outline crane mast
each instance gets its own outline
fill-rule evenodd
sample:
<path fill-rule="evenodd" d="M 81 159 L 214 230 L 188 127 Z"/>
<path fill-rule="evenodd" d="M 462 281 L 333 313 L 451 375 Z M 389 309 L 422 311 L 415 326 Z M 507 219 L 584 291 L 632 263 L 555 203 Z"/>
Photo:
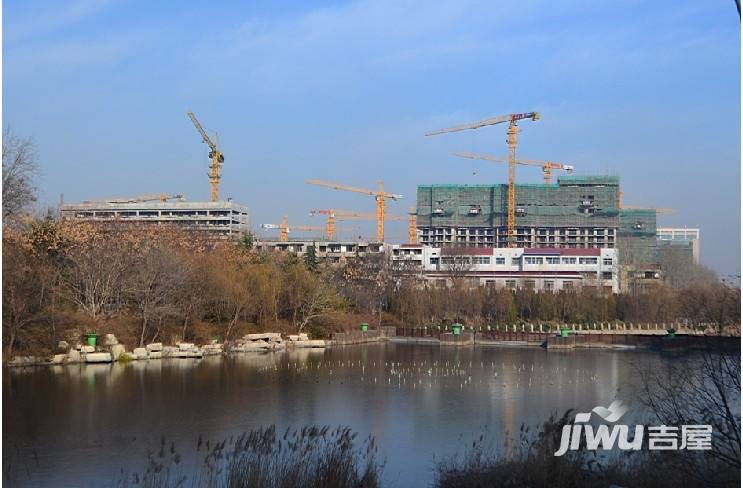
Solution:
<path fill-rule="evenodd" d="M 408 236 L 409 244 L 418 244 L 417 229 L 417 212 L 416 207 L 410 207 L 409 211 L 408 228 Z"/>
<path fill-rule="evenodd" d="M 266 229 L 279 229 L 279 242 L 289 242 L 289 233 L 296 231 L 304 231 L 321 232 L 325 230 L 322 226 L 300 225 L 289 224 L 287 215 L 284 215 L 280 223 L 278 224 L 271 223 L 261 224 L 261 228 Z M 342 227 L 337 230 L 349 231 L 354 229 L 348 227 Z M 312 211 L 318 213 L 324 213 L 324 211 Z M 328 240 L 333 240 L 333 237 L 328 237 Z"/>
<path fill-rule="evenodd" d="M 326 225 L 326 233 L 329 240 L 334 240 L 336 227 L 336 221 L 374 221 L 378 219 L 377 213 L 359 212 L 347 210 L 329 209 L 314 209 L 310 211 L 310 216 L 314 216 L 319 214 L 327 216 Z M 393 216 L 385 214 L 385 221 L 400 221 L 405 220 L 405 217 L 397 216 Z"/>
<path fill-rule="evenodd" d="M 515 194 L 516 153 L 519 129 L 517 123 L 521 120 L 529 119 L 536 121 L 540 119 L 540 114 L 537 112 L 530 112 L 526 113 L 517 113 L 500 116 L 476 122 L 430 132 L 424 135 L 430 136 L 453 132 L 478 129 L 487 126 L 508 122 L 507 137 L 509 171 L 508 169 L 508 192 L 507 199 L 508 203 L 507 216 L 507 247 L 516 247 L 515 213 L 516 201 Z"/>
<path fill-rule="evenodd" d="M 306 180 L 306 184 L 321 186 L 337 190 L 348 191 L 363 194 L 374 197 L 376 204 L 376 210 L 377 230 L 376 234 L 378 242 L 384 242 L 384 225 L 386 218 L 386 199 L 398 200 L 402 198 L 402 195 L 390 193 L 384 190 L 384 185 L 382 180 L 378 181 L 378 190 L 366 189 L 314 179 Z"/>
<path fill-rule="evenodd" d="M 210 138 L 193 112 L 189 110 L 187 114 L 190 119 L 202 138 L 203 142 L 207 144 L 210 148 L 209 157 L 211 161 L 209 168 L 210 170 L 208 174 L 210 183 L 210 198 L 213 203 L 219 200 L 219 183 L 221 179 L 221 168 L 224 161 L 224 155 L 219 149 L 216 143 Z"/>

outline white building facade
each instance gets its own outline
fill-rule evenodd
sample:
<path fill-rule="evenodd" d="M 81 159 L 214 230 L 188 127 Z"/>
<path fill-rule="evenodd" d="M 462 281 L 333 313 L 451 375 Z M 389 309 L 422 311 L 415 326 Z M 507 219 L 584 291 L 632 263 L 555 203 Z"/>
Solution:
<path fill-rule="evenodd" d="M 528 288 L 543 291 L 554 291 L 593 287 L 606 292 L 619 293 L 617 253 L 613 248 L 497 248 L 432 247 L 408 245 L 394 245 L 391 250 L 393 261 L 410 264 L 411 271 L 417 270 L 424 279 L 444 285 L 458 279 L 468 280 L 474 285 L 501 287 L 513 289 Z"/>
<path fill-rule="evenodd" d="M 60 206 L 60 216 L 65 219 L 103 223 L 125 223 L 161 225 L 165 224 L 178 226 L 188 230 L 202 231 L 218 237 L 241 238 L 249 233 L 249 220 L 247 207 L 230 201 L 206 202 L 179 201 L 118 201 L 86 202 L 74 204 L 64 204 Z"/>

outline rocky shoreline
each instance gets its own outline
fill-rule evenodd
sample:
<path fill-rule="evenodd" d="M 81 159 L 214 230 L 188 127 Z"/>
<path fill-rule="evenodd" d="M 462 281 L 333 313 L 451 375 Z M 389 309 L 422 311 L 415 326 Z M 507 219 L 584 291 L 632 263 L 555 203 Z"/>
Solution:
<path fill-rule="evenodd" d="M 286 341 L 279 332 L 248 334 L 237 340 L 221 343 L 215 340 L 208 344 L 198 345 L 193 343 L 181 342 L 171 345 L 165 345 L 160 342 L 152 343 L 128 351 L 124 345 L 119 343 L 114 334 L 106 334 L 103 338 L 102 344 L 94 346 L 77 343 L 72 347 L 67 341 L 60 341 L 57 348 L 61 352 L 50 357 L 30 356 L 17 356 L 4 364 L 10 367 L 61 365 L 70 365 L 90 363 L 106 363 L 185 358 L 198 358 L 237 353 L 264 353 L 284 350 L 288 348 L 323 348 L 329 345 L 329 341 L 309 339 L 307 334 L 288 335 Z"/>

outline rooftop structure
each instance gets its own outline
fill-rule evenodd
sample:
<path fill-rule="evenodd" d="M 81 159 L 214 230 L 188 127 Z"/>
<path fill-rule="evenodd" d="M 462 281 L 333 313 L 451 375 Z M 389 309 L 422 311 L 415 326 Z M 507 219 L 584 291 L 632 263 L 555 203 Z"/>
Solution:
<path fill-rule="evenodd" d="M 700 229 L 696 228 L 685 228 L 657 228 L 657 236 L 659 248 L 662 252 L 669 250 L 690 254 L 689 259 L 695 264 L 699 264 Z"/>
<path fill-rule="evenodd" d="M 249 220 L 247 207 L 228 201 L 205 202 L 169 201 L 137 201 L 133 199 L 129 201 L 123 200 L 113 200 L 97 202 L 88 202 L 60 205 L 61 218 L 93 222 L 150 224 L 154 225 L 171 224 L 191 230 L 204 231 L 211 235 L 230 238 L 240 238 L 249 232 Z"/>

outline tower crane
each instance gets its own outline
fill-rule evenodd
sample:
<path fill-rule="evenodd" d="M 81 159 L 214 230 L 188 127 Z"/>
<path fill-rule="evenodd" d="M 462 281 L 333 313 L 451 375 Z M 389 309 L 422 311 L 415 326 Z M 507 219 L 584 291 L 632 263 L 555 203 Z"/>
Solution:
<path fill-rule="evenodd" d="M 374 190 L 361 188 L 314 179 L 305 180 L 309 184 L 331 188 L 331 189 L 347 191 L 364 194 L 375 198 L 376 204 L 376 213 L 377 229 L 376 236 L 379 243 L 384 242 L 384 225 L 386 214 L 386 199 L 399 200 L 403 195 L 390 193 L 384 190 L 384 185 L 382 180 L 378 180 L 378 190 Z"/>
<path fill-rule="evenodd" d="M 163 194 L 147 194 L 129 198 L 126 197 L 122 198 L 114 198 L 103 200 L 103 202 L 111 204 L 134 203 L 157 201 L 164 202 L 175 199 L 184 200 L 186 195 L 182 194 L 178 194 L 170 195 L 162 193 Z M 100 201 L 85 201 L 91 203 Z"/>
<path fill-rule="evenodd" d="M 525 165 L 532 165 L 542 167 L 543 175 L 545 184 L 552 184 L 552 171 L 557 170 L 564 171 L 571 174 L 575 169 L 573 165 L 558 162 L 550 161 L 532 160 L 521 159 L 516 160 L 516 164 Z M 509 162 L 508 158 L 497 157 L 486 154 L 477 154 L 469 152 L 456 152 L 452 154 L 462 158 L 484 160 L 492 162 L 498 162 L 507 163 Z"/>
<path fill-rule="evenodd" d="M 326 209 L 314 209 L 310 211 L 310 216 L 314 216 L 319 214 L 327 216 L 326 225 L 326 234 L 329 240 L 334 240 L 336 227 L 335 226 L 335 221 L 374 221 L 377 217 L 375 213 L 348 211 L 350 210 Z M 400 221 L 405 220 L 405 217 L 385 215 L 385 221 Z"/>
<path fill-rule="evenodd" d="M 219 184 L 221 177 L 221 167 L 224 161 L 224 155 L 219 149 L 217 145 L 208 135 L 192 111 L 188 110 L 187 114 L 190 119 L 202 138 L 203 142 L 207 144 L 210 148 L 209 157 L 211 161 L 209 168 L 210 196 L 212 202 L 219 201 Z"/>
<path fill-rule="evenodd" d="M 409 244 L 418 244 L 417 221 L 417 210 L 414 206 L 410 208 L 408 214 L 409 214 L 408 225 L 408 236 Z"/>
<path fill-rule="evenodd" d="M 284 215 L 280 224 L 261 224 L 261 228 L 266 229 L 279 229 L 279 242 L 288 242 L 288 233 L 295 231 L 300 231 L 321 232 L 326 229 L 321 226 L 299 225 L 289 225 L 288 220 L 288 216 Z M 349 228 L 338 228 L 338 230 L 352 230 Z M 333 238 L 328 237 L 329 241 Z"/>
<path fill-rule="evenodd" d="M 516 247 L 515 214 L 515 185 L 516 151 L 519 129 L 517 123 L 521 120 L 530 119 L 535 122 L 541 118 L 538 112 L 510 114 L 491 118 L 476 122 L 438 130 L 424 134 L 427 136 L 432 136 L 441 134 L 466 130 L 477 129 L 488 126 L 508 122 L 507 137 L 507 144 L 509 151 L 508 161 L 509 165 L 508 190 L 507 231 L 507 243 L 508 247 Z"/>

